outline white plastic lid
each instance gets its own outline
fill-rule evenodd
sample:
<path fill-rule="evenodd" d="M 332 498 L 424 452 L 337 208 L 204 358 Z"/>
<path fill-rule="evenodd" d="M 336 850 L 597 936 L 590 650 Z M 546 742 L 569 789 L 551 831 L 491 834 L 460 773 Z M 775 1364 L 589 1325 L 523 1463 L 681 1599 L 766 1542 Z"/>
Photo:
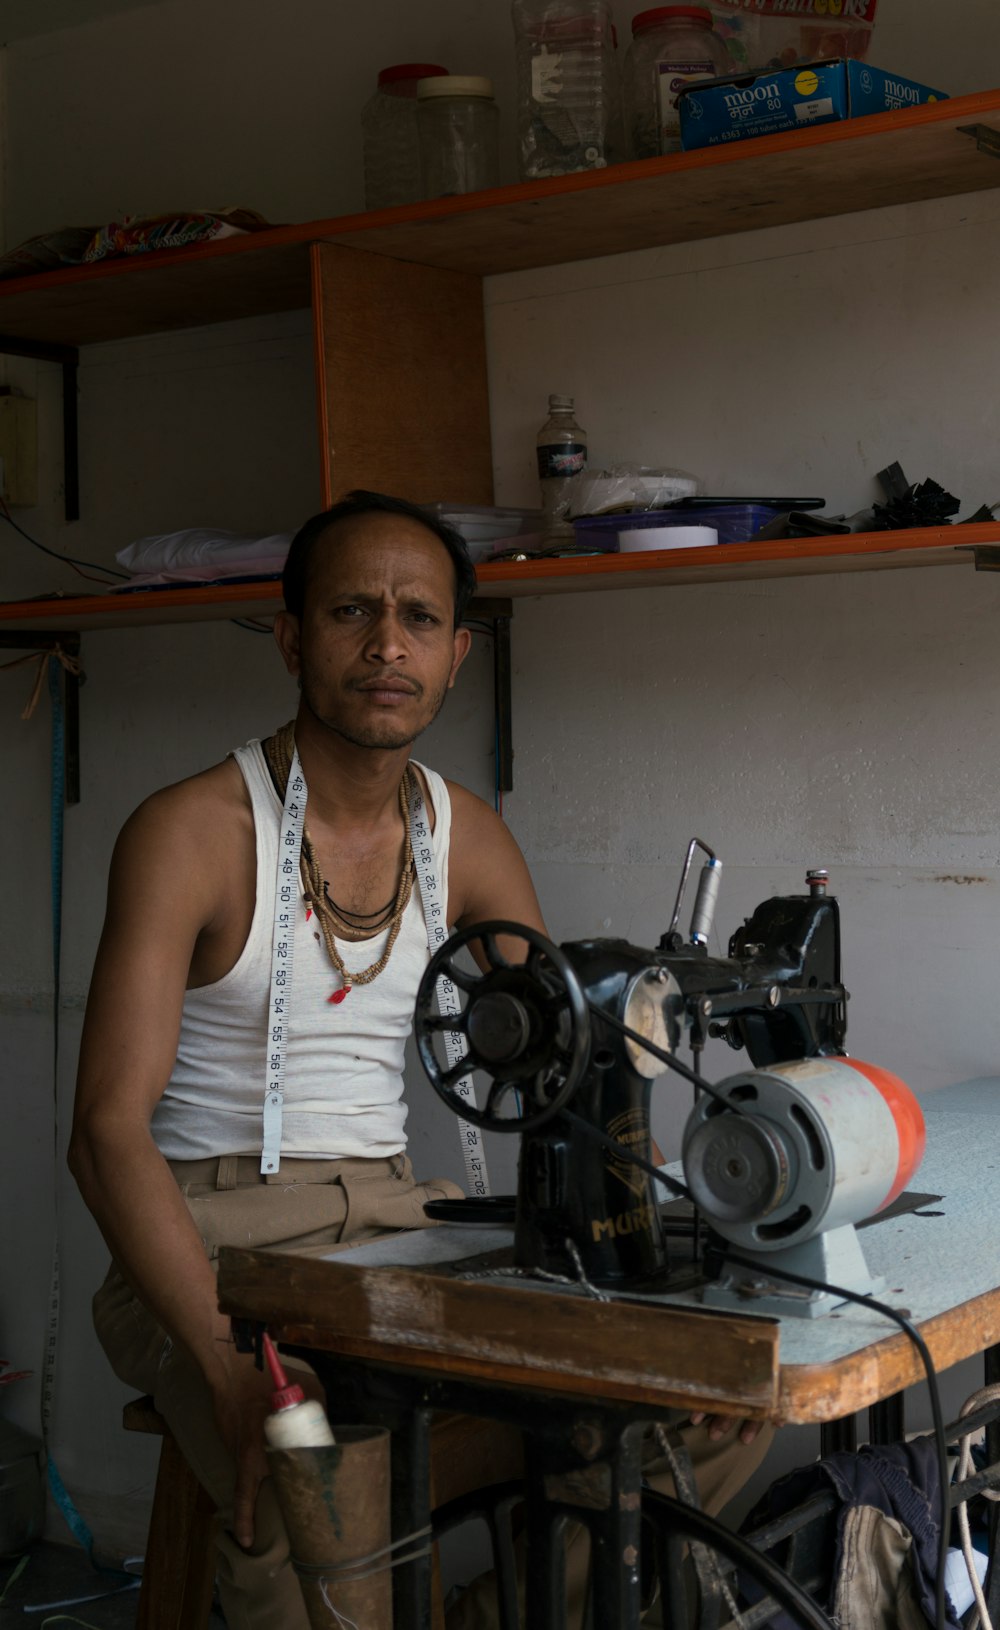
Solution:
<path fill-rule="evenodd" d="M 483 76 L 439 75 L 418 80 L 417 91 L 418 99 L 465 96 L 492 98 L 493 90 L 491 79 Z"/>

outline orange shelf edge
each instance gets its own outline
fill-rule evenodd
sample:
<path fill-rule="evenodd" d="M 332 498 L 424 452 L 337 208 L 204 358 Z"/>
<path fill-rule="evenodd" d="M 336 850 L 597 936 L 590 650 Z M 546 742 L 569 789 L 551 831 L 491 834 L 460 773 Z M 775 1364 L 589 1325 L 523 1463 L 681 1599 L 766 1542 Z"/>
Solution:
<path fill-rule="evenodd" d="M 993 187 L 1000 183 L 995 159 L 979 153 L 971 137 L 953 133 L 986 121 L 1000 124 L 1000 90 L 993 89 L 915 107 L 571 175 L 513 184 L 473 194 L 280 226 L 212 243 L 0 280 L 0 338 L 74 346 L 310 305 L 309 247 L 319 241 L 412 262 L 486 275 L 742 231 L 892 203 Z"/>
<path fill-rule="evenodd" d="M 4 298 L 121 276 L 138 276 L 151 269 L 228 259 L 258 250 L 339 240 L 385 227 L 427 223 L 480 214 L 504 204 L 528 204 L 577 192 L 599 191 L 658 175 L 727 167 L 756 159 L 858 142 L 870 136 L 928 126 L 1000 111 L 1000 87 L 893 111 L 650 159 L 633 160 L 596 170 L 525 182 L 519 182 L 469 194 L 267 228 L 217 242 L 143 254 L 6 279 L 0 282 L 0 334 Z"/>
<path fill-rule="evenodd" d="M 619 588 L 739 580 L 743 568 L 750 579 L 760 567 L 772 568 L 768 575 L 795 575 L 812 570 L 852 571 L 903 566 L 972 563 L 972 550 L 978 546 L 1000 546 L 1000 524 L 981 524 L 813 539 L 792 539 L 724 545 L 704 550 L 680 550 L 515 562 L 487 562 L 476 568 L 480 590 L 519 597 L 548 593 L 569 593 L 590 588 Z M 270 616 L 280 605 L 280 579 L 241 584 L 196 585 L 127 593 L 44 598 L 0 604 L 0 639 L 4 629 L 75 630 L 228 618 L 254 614 L 255 607 Z"/>

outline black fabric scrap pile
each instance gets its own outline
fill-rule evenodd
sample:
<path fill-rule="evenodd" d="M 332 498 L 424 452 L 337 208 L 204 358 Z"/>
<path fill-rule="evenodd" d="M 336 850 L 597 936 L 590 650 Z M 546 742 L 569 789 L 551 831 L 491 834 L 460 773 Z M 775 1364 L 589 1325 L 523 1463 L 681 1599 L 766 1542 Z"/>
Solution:
<path fill-rule="evenodd" d="M 907 487 L 904 491 L 888 494 L 886 503 L 874 503 L 871 531 L 925 528 L 948 524 L 960 507 L 960 500 L 948 492 L 936 481 L 929 479 Z"/>

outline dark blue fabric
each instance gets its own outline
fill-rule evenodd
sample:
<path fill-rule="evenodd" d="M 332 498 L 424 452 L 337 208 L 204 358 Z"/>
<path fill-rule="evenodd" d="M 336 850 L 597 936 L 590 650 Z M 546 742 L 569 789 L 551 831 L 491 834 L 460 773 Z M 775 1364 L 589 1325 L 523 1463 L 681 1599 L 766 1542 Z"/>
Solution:
<path fill-rule="evenodd" d="M 837 1526 L 837 1544 L 833 1577 L 838 1576 L 842 1560 L 842 1535 L 844 1515 L 849 1508 L 867 1504 L 900 1521 L 913 1537 L 912 1557 L 917 1597 L 931 1627 L 935 1624 L 935 1602 L 940 1526 L 942 1518 L 936 1448 L 932 1437 L 922 1437 L 907 1443 L 885 1446 L 867 1445 L 856 1453 L 841 1452 L 797 1470 L 774 1483 L 741 1527 L 744 1533 L 786 1513 L 832 1485 L 842 1504 Z M 946 1598 L 947 1622 L 956 1630 L 961 1629 L 951 1601 Z"/>

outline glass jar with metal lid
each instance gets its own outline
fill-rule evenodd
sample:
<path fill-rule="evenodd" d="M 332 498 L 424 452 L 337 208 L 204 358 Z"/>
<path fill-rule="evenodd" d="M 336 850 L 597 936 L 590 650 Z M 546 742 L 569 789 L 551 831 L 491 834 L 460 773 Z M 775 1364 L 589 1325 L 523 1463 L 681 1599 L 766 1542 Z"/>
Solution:
<path fill-rule="evenodd" d="M 724 41 L 714 32 L 712 13 L 706 6 L 661 6 L 637 14 L 632 21 L 632 39 L 625 62 L 625 99 L 627 128 L 633 158 L 651 157 L 680 150 L 680 122 L 676 99 L 681 88 L 694 80 L 715 78 L 728 72 L 731 66 Z"/>

